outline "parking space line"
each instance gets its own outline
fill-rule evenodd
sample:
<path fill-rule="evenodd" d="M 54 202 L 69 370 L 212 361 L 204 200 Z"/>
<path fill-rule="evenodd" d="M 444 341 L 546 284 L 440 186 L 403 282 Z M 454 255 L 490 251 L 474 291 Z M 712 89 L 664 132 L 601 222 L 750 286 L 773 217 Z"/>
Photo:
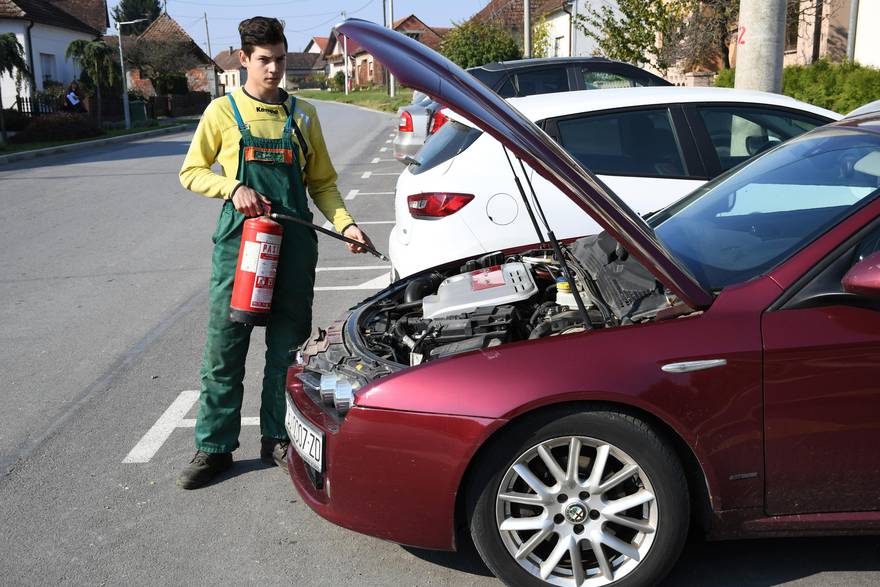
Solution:
<path fill-rule="evenodd" d="M 122 463 L 148 463 L 167 440 L 175 428 L 195 428 L 196 419 L 184 418 L 197 402 L 199 397 L 199 390 L 183 390 L 122 461 Z M 258 426 L 260 422 L 259 417 L 241 417 L 241 426 Z"/>
<path fill-rule="evenodd" d="M 371 164 L 376 164 L 382 162 L 393 162 L 398 160 L 392 158 L 390 159 L 377 157 L 371 160 Z"/>
<path fill-rule="evenodd" d="M 393 140 L 389 139 L 384 142 L 387 144 L 389 144 L 393 142 L 391 141 Z"/>
<path fill-rule="evenodd" d="M 372 174 L 373 173 L 369 171 L 365 171 L 362 175 L 361 178 L 364 179 L 369 179 Z"/>
<path fill-rule="evenodd" d="M 388 148 L 387 147 L 383 147 L 378 150 L 381 152 L 387 152 L 388 150 Z"/>
<path fill-rule="evenodd" d="M 387 287 L 390 283 L 390 273 L 384 273 L 378 277 L 358 285 L 348 286 L 327 286 L 315 287 L 313 291 L 345 291 L 368 290 L 379 290 Z"/>
<path fill-rule="evenodd" d="M 199 396 L 199 390 L 184 390 L 178 396 L 122 461 L 124 463 L 145 463 L 149 461 L 164 443 L 197 401 Z"/>
<path fill-rule="evenodd" d="M 359 191 L 358 189 L 351 189 L 345 197 L 345 200 L 352 200 L 358 195 Z"/>

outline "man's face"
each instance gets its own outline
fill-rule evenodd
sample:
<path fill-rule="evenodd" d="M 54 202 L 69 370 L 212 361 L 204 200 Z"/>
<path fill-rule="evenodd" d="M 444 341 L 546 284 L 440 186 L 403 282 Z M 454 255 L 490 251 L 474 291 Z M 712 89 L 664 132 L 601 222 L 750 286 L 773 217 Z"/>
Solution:
<path fill-rule="evenodd" d="M 277 88 L 284 74 L 286 65 L 286 51 L 283 43 L 272 45 L 265 45 L 255 46 L 249 58 L 243 51 L 240 51 L 240 63 L 247 69 L 248 80 L 265 90 Z"/>

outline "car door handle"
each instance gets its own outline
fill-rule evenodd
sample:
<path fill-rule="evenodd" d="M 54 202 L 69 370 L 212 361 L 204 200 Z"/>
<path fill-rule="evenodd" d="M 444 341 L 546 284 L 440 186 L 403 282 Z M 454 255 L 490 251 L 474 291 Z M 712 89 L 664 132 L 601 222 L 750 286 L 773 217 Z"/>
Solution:
<path fill-rule="evenodd" d="M 707 360 L 701 360 L 670 363 L 662 366 L 660 370 L 670 373 L 685 373 L 709 369 L 727 365 L 726 359 L 711 359 Z"/>

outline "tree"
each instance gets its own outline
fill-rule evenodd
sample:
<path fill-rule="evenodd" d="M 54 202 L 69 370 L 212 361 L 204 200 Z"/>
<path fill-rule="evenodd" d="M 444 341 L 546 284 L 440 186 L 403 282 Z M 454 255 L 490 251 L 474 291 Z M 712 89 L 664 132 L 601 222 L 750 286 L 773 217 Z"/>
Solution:
<path fill-rule="evenodd" d="M 675 61 L 675 51 L 682 38 L 683 27 L 691 0 L 670 0 L 666 2 L 647 2 L 643 0 L 617 0 L 616 7 L 606 4 L 597 9 L 589 6 L 585 14 L 578 14 L 576 26 L 588 36 L 596 40 L 602 53 L 610 58 L 633 63 L 648 63 L 661 71 L 666 71 Z"/>
<path fill-rule="evenodd" d="M 0 33 L 0 76 L 7 74 L 11 77 L 14 76 L 19 80 L 21 75 L 30 76 L 31 74 L 24 57 L 24 50 L 14 33 L 8 32 L 6 33 Z M 0 95 L 0 136 L 5 144 L 7 140 L 6 126 L 3 109 L 2 95 Z"/>
<path fill-rule="evenodd" d="M 148 19 L 144 22 L 136 23 L 131 25 L 127 25 L 126 31 L 133 35 L 140 35 L 152 22 L 158 18 L 162 11 L 160 4 L 158 0 L 121 0 L 117 6 L 113 9 L 113 17 L 116 22 L 123 22 L 137 20 L 143 18 Z"/>
<path fill-rule="evenodd" d="M 66 50 L 66 57 L 73 60 L 89 77 L 95 84 L 97 104 L 96 112 L 99 126 L 102 122 L 102 107 L 101 92 L 102 84 L 106 82 L 108 86 L 112 84 L 114 77 L 119 74 L 117 64 L 114 60 L 114 50 L 103 41 L 78 39 L 71 42 Z"/>
<path fill-rule="evenodd" d="M 532 33 L 531 37 L 532 49 L 531 56 L 537 58 L 550 57 L 550 27 L 546 20 L 546 16 L 541 16 L 537 23 L 532 28 Z"/>
<path fill-rule="evenodd" d="M 479 66 L 490 62 L 517 59 L 521 58 L 522 53 L 515 40 L 506 31 L 494 26 L 472 21 L 456 25 L 443 39 L 440 52 L 445 56 L 463 68 Z"/>
<path fill-rule="evenodd" d="M 684 70 L 689 71 L 700 65 L 709 65 L 720 57 L 723 69 L 730 69 L 729 44 L 738 27 L 739 0 L 689 0 L 686 9 L 690 15 L 682 25 L 681 41 L 673 54 L 673 58 L 681 63 Z"/>
<path fill-rule="evenodd" d="M 186 72 L 198 66 L 200 62 L 195 53 L 195 46 L 188 42 L 170 39 L 165 40 L 151 39 L 131 39 L 126 41 L 125 50 L 125 58 L 130 67 L 139 69 L 142 76 L 150 79 L 156 92 L 160 94 L 165 93 L 168 88 L 173 87 L 179 83 L 180 78 L 185 77 Z"/>

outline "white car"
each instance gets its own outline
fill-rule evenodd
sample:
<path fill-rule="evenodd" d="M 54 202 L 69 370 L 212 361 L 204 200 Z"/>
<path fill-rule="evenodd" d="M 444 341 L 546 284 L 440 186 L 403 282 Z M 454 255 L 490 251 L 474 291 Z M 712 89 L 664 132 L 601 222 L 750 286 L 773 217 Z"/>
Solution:
<path fill-rule="evenodd" d="M 654 212 L 689 193 L 712 178 L 767 149 L 815 127 L 842 118 L 839 114 L 777 94 L 717 88 L 648 87 L 560 93 L 509 99 L 510 103 L 562 145 L 582 165 L 594 173 L 639 214 Z M 501 144 L 456 114 L 448 113 L 449 120 L 426 144 L 398 180 L 395 198 L 395 225 L 390 236 L 389 248 L 394 277 L 403 277 L 439 264 L 515 246 L 539 242 L 534 225 L 527 211 Z M 600 232 L 600 227 L 548 182 L 526 167 L 526 174 L 557 237 L 565 239 Z M 531 192 L 516 158 L 509 157 L 527 195 Z"/>

